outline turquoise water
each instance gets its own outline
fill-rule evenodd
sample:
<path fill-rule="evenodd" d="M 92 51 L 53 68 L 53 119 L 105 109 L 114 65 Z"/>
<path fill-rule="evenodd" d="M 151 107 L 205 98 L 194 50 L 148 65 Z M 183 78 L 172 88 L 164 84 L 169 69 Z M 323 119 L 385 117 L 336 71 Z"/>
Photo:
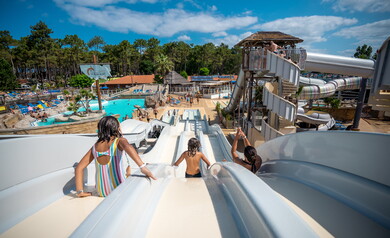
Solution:
<path fill-rule="evenodd" d="M 144 108 L 145 99 L 117 99 L 119 100 L 106 101 L 102 103 L 103 110 L 105 110 L 107 115 L 120 114 L 119 120 L 121 123 L 126 115 L 130 118 L 132 118 L 132 114 L 135 109 L 134 105 L 138 105 L 142 108 Z M 40 126 L 50 125 L 57 124 L 63 124 L 68 122 L 55 122 L 55 121 L 54 117 L 49 117 L 46 122 L 38 122 L 37 125 Z M 97 110 L 99 109 L 98 102 L 97 100 L 91 100 L 90 102 L 90 106 L 92 110 Z M 85 111 L 85 108 L 83 108 L 78 111 Z M 63 114 L 68 114 L 72 112 L 70 112 L 66 112 Z"/>

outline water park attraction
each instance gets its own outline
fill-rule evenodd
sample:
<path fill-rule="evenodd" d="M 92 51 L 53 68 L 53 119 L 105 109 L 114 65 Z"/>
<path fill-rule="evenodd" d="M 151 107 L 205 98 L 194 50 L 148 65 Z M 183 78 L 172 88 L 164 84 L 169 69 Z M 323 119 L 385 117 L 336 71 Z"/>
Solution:
<path fill-rule="evenodd" d="M 390 237 L 390 175 L 388 171 L 390 164 L 387 147 L 390 143 L 390 135 L 349 131 L 312 131 L 282 135 L 279 130 L 280 118 L 293 121 L 300 115 L 302 120 L 318 120 L 325 123 L 323 116 L 300 111 L 295 104 L 285 99 L 283 94 L 294 93 L 300 81 L 299 71 L 304 68 L 327 72 L 341 73 L 353 76 L 374 78 L 373 95 L 389 85 L 388 39 L 381 48 L 377 62 L 357 60 L 335 56 L 311 54 L 300 49 L 291 49 L 291 57 L 298 57 L 295 63 L 266 49 L 265 44 L 270 39 L 251 37 L 241 42 L 244 52 L 244 62 L 230 101 L 225 110 L 234 111 L 239 105 L 245 90 L 253 86 L 256 79 L 266 81 L 263 90 L 263 103 L 270 112 L 269 117 L 263 120 L 262 133 L 267 142 L 255 148 L 264 162 L 256 174 L 231 161 L 231 146 L 219 125 L 209 125 L 207 117 L 198 110 L 179 110 L 166 112 L 161 118 L 145 123 L 130 119 L 121 122 L 124 136 L 138 147 L 140 143 L 151 140 L 157 130 L 159 137 L 153 139 L 154 146 L 139 155 L 158 179 L 153 181 L 143 177 L 136 165 L 130 161 L 133 175 L 106 197 L 93 196 L 80 199 L 75 195 L 74 168 L 84 154 L 96 141 L 96 135 L 18 135 L 1 138 L 2 157 L 9 159 L 3 161 L 0 176 L 0 234 L 4 237 L 38 236 L 45 237 L 252 237 Z M 202 178 L 185 178 L 185 161 L 177 167 L 171 166 L 187 148 L 187 141 L 193 137 L 197 137 L 201 144 L 201 150 L 212 164 L 210 168 L 201 163 Z M 84 172 L 84 190 L 95 192 L 95 166 L 93 161 Z M 251 117 L 249 109 L 244 119 L 243 129 L 250 133 Z M 295 39 L 274 39 L 279 45 L 285 42 L 300 43 Z M 318 86 L 318 91 L 312 89 L 310 97 L 322 93 L 324 87 Z M 249 102 L 242 104 L 250 106 L 252 97 L 248 96 Z M 121 162 L 127 161 L 124 154 Z"/>

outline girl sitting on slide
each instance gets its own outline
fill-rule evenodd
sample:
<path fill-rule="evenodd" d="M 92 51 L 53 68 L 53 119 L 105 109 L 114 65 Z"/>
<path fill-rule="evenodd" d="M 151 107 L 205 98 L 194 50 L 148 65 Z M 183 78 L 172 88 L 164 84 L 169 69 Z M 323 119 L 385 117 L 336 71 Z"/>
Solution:
<path fill-rule="evenodd" d="M 239 129 L 238 127 L 237 132 L 235 138 L 232 145 L 231 152 L 233 159 L 234 162 L 246 168 L 252 172 L 255 173 L 260 169 L 262 163 L 262 159 L 261 158 L 257 153 L 256 148 L 252 147 L 249 141 L 240 127 Z M 244 151 L 244 155 L 246 159 L 247 160 L 240 159 L 237 152 L 237 147 L 238 141 L 240 137 L 244 140 L 245 147 Z"/>
<path fill-rule="evenodd" d="M 98 124 L 98 140 L 79 162 L 75 170 L 75 179 L 77 195 L 79 197 L 85 197 L 93 195 L 89 192 L 84 192 L 83 187 L 83 171 L 94 159 L 96 166 L 96 188 L 99 196 L 104 197 L 108 195 L 120 184 L 125 181 L 125 177 L 130 176 L 130 167 L 128 166 L 126 170 L 126 176 L 122 166 L 121 160 L 123 151 L 129 155 L 140 168 L 142 173 L 151 178 L 156 179 L 140 158 L 133 146 L 129 144 L 126 138 L 122 137 L 119 120 L 112 116 L 106 116 L 101 119 Z"/>

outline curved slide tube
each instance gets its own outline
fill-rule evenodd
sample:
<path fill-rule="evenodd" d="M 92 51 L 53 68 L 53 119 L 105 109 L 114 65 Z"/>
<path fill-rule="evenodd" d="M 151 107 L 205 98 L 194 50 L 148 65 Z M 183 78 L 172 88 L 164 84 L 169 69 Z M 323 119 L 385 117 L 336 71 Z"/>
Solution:
<path fill-rule="evenodd" d="M 245 88 L 245 83 L 244 72 L 241 68 L 239 73 L 238 78 L 234 87 L 234 89 L 230 100 L 229 103 L 225 109 L 227 112 L 231 112 L 236 109 L 237 106 L 240 101 L 242 94 Z"/>
<path fill-rule="evenodd" d="M 390 197 L 390 175 L 388 171 L 390 164 L 388 157 L 388 146 L 390 142 L 390 135 L 353 132 L 306 132 L 302 133 L 290 134 L 276 138 L 261 145 L 257 150 L 263 161 L 259 176 L 275 190 L 299 206 L 315 219 L 321 222 L 330 233 L 336 237 L 366 237 L 374 234 L 378 237 L 387 237 L 390 233 L 390 208 L 388 204 Z"/>
<path fill-rule="evenodd" d="M 303 87 L 302 90 L 301 94 L 299 95 L 299 99 L 315 99 L 327 97 L 334 95 L 336 91 L 344 90 L 348 90 L 359 89 L 360 85 L 361 77 L 351 77 L 353 78 L 338 79 L 330 81 L 327 83 L 323 85 L 307 86 Z"/>
<path fill-rule="evenodd" d="M 321 86 L 326 84 L 326 81 L 322 80 L 323 79 L 309 78 L 301 76 L 300 76 L 299 80 L 299 84 L 302 85 L 306 86 L 310 86 L 314 85 Z"/>
<path fill-rule="evenodd" d="M 310 111 L 306 113 L 304 113 L 304 109 L 302 108 L 298 108 L 297 117 L 297 119 L 310 124 L 318 125 L 323 124 L 327 124 L 332 118 L 329 113 L 327 113 L 319 111 Z"/>
<path fill-rule="evenodd" d="M 305 65 L 305 70 L 310 71 L 320 72 L 327 73 L 332 73 L 345 75 L 349 75 L 362 77 L 369 78 L 373 77 L 374 73 L 374 66 L 375 62 L 372 60 L 361 59 L 355 58 L 332 55 L 313 53 L 307 52 L 307 55 Z"/>

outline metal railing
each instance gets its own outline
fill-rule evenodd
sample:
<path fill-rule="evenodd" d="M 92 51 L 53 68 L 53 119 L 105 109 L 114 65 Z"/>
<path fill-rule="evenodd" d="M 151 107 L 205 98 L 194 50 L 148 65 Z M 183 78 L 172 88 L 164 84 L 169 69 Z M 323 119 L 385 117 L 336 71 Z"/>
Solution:
<path fill-rule="evenodd" d="M 267 54 L 273 53 L 264 48 L 255 48 L 249 50 L 245 55 L 244 53 L 243 68 L 244 70 L 255 71 L 262 71 L 267 70 Z M 287 48 L 285 49 L 280 49 L 275 52 L 278 56 L 294 63 L 301 69 L 305 69 L 305 63 L 307 55 L 305 49 L 301 48 L 297 49 L 293 48 Z"/>
<path fill-rule="evenodd" d="M 285 118 L 290 121 L 295 121 L 296 113 L 296 105 L 287 100 L 279 96 L 274 94 L 270 88 L 272 84 L 268 83 L 267 82 L 263 88 L 263 103 L 267 108 L 280 116 Z"/>
<path fill-rule="evenodd" d="M 263 119 L 262 121 L 261 130 L 261 134 L 264 138 L 265 141 L 268 141 L 272 139 L 276 138 L 280 136 L 281 136 L 285 135 L 279 131 L 278 131 L 272 127 Z"/>

